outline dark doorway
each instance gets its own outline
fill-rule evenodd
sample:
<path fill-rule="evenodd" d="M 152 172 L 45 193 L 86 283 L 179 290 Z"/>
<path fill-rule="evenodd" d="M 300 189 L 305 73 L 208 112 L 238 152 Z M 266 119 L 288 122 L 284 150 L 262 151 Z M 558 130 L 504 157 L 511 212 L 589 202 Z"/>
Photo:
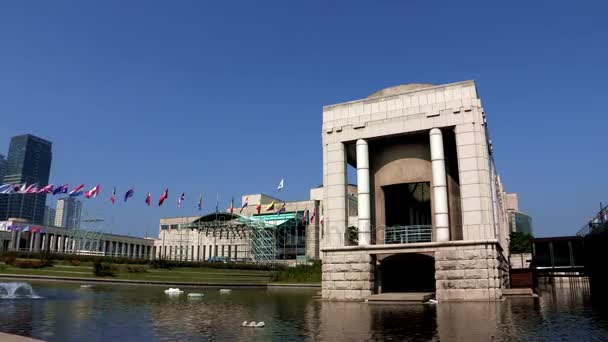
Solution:
<path fill-rule="evenodd" d="M 382 292 L 435 292 L 435 262 L 433 257 L 422 254 L 409 253 L 407 254 L 397 254 L 387 257 L 382 260 L 380 265 Z"/>
<path fill-rule="evenodd" d="M 382 187 L 385 199 L 386 223 L 387 227 L 399 226 L 422 225 L 431 225 L 430 182 L 419 182 L 417 183 L 408 183 L 386 186 Z"/>

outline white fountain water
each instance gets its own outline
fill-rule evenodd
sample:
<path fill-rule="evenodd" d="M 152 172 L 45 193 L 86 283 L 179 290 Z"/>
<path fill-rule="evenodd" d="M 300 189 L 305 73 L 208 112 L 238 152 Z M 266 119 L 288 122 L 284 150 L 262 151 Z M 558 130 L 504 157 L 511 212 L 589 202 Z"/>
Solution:
<path fill-rule="evenodd" d="M 0 299 L 37 299 L 42 298 L 36 294 L 30 284 L 27 283 L 11 282 L 9 283 L 0 283 Z"/>

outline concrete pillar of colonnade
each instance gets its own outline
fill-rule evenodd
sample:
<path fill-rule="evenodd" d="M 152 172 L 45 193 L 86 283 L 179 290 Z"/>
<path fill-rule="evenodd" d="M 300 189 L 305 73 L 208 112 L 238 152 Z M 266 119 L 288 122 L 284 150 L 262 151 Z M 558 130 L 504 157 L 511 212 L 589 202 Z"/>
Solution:
<path fill-rule="evenodd" d="M 370 185 L 369 160 L 369 149 L 367 141 L 363 139 L 359 139 L 356 143 L 357 172 L 358 208 L 358 244 L 363 246 L 371 244 L 371 208 Z M 348 200 L 346 206 L 350 205 Z"/>
<path fill-rule="evenodd" d="M 431 168 L 432 166 L 433 198 L 434 219 L 435 229 L 435 241 L 450 241 L 447 185 L 443 139 L 441 130 L 437 128 L 432 128 L 430 132 Z"/>

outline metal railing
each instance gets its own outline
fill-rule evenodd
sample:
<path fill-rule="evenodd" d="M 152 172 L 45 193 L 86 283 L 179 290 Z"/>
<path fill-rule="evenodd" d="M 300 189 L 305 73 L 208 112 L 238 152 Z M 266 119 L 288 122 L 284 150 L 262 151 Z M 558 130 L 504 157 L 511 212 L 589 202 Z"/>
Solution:
<path fill-rule="evenodd" d="M 423 242 L 432 242 L 432 225 L 407 225 L 405 226 L 396 226 L 386 227 L 384 231 L 384 243 L 387 244 L 412 243 Z"/>

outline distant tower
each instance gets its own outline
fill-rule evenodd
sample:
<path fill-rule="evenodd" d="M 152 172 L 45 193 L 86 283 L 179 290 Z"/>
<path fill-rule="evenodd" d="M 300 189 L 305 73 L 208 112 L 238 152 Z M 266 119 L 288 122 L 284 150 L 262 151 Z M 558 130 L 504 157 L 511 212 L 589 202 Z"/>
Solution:
<path fill-rule="evenodd" d="M 2 183 L 20 184 L 24 183 L 31 184 L 37 184 L 41 186 L 47 185 L 49 180 L 52 157 L 52 144 L 51 142 L 29 134 L 12 137 L 10 144 L 8 155 L 6 171 Z M 21 218 L 37 224 L 43 223 L 46 200 L 46 194 L 4 194 L 0 196 L 0 220 L 5 220 L 9 218 Z"/>
<path fill-rule="evenodd" d="M 80 228 L 81 215 L 82 207 L 82 202 L 72 197 L 68 197 L 57 200 L 54 226 L 67 228 L 70 229 L 76 229 Z"/>
<path fill-rule="evenodd" d="M 8 164 L 6 159 L 4 155 L 2 154 L 0 154 L 0 183 L 3 183 L 3 179 L 6 173 L 7 168 Z"/>
<path fill-rule="evenodd" d="M 43 225 L 48 226 L 54 226 L 55 224 L 56 211 L 53 207 L 45 206 Z"/>

